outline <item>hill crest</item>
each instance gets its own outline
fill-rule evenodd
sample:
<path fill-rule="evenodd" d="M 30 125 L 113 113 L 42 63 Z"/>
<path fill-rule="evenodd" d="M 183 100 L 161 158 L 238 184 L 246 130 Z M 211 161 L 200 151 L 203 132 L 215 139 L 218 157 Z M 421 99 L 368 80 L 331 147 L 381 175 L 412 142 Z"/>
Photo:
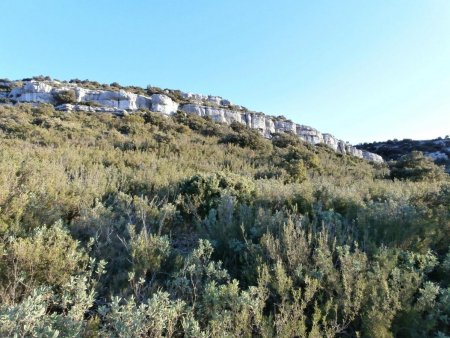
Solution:
<path fill-rule="evenodd" d="M 273 133 L 291 133 L 296 135 L 304 141 L 314 145 L 319 144 L 325 144 L 337 152 L 351 155 L 371 161 L 382 162 L 383 157 L 368 151 L 359 149 L 342 140 L 337 138 L 330 134 L 321 132 L 311 127 L 295 123 L 281 116 L 275 117 L 258 112 L 250 111 L 245 107 L 233 104 L 230 100 L 217 96 L 188 93 L 177 90 L 162 89 L 155 87 L 149 87 L 145 89 L 137 87 L 123 87 L 116 83 L 109 85 L 101 85 L 97 82 L 74 80 L 69 82 L 53 80 L 47 77 L 40 77 L 18 81 L 0 80 L 0 103 L 6 104 L 25 103 L 37 104 L 42 103 L 49 103 L 54 105 L 57 110 L 66 111 L 107 112 L 120 115 L 129 113 L 134 111 L 146 109 L 166 115 L 172 115 L 179 111 L 204 117 L 208 117 L 217 122 L 229 124 L 239 122 L 250 128 L 255 129 L 269 139 Z"/>

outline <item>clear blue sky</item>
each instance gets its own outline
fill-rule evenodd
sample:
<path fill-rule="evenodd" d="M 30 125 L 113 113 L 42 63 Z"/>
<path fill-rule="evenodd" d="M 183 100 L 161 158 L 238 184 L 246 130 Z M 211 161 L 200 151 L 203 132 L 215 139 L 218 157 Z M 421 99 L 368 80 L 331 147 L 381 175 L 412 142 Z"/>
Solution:
<path fill-rule="evenodd" d="M 2 34 L 0 56 L 0 77 L 18 79 L 41 74 L 64 80 L 75 78 L 96 80 L 102 83 L 118 82 L 125 85 L 156 86 L 206 94 L 220 95 L 254 110 L 277 115 L 283 114 L 296 122 L 309 125 L 354 143 L 397 138 L 427 139 L 450 134 L 450 0 L 373 0 L 337 1 L 189 0 L 129 0 L 125 1 L 85 0 L 0 1 L 0 27 Z"/>

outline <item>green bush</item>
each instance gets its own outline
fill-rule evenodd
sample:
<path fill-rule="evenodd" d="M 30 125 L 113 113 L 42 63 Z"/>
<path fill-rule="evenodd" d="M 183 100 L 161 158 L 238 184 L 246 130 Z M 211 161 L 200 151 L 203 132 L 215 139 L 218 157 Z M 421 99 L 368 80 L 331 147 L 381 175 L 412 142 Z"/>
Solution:
<path fill-rule="evenodd" d="M 241 147 L 247 147 L 253 150 L 258 151 L 264 152 L 269 151 L 271 146 L 270 142 L 263 137 L 258 131 L 248 128 L 242 124 L 237 122 L 234 122 L 230 125 L 234 132 L 226 134 L 220 139 L 220 143 L 231 144 L 237 145 Z"/>
<path fill-rule="evenodd" d="M 202 135 L 207 136 L 219 136 L 223 135 L 223 128 L 219 124 L 215 123 L 208 117 L 201 117 L 194 114 L 187 114 L 183 112 L 179 112 L 175 115 L 175 119 L 177 122 L 187 126 L 192 130 Z"/>
<path fill-rule="evenodd" d="M 3 299 L 4 302 L 14 302 L 16 297 L 22 293 L 29 294 L 38 286 L 61 286 L 70 281 L 71 277 L 80 273 L 86 269 L 88 262 L 88 257 L 85 251 L 79 247 L 79 242 L 73 239 L 63 225 L 59 222 L 50 227 L 41 227 L 36 229 L 30 237 L 22 238 L 18 238 L 12 237 L 6 247 L 7 256 L 3 257 L 4 276 L 11 284 L 3 284 L 9 287 L 1 292 L 9 299 Z"/>
<path fill-rule="evenodd" d="M 181 198 L 179 204 L 185 214 L 190 214 L 199 220 L 205 217 L 212 208 L 217 208 L 223 195 L 235 196 L 240 203 L 249 203 L 254 195 L 255 189 L 251 181 L 244 177 L 228 173 L 219 172 L 211 175 L 196 175 L 183 182 L 180 187 Z"/>
<path fill-rule="evenodd" d="M 293 134 L 289 133 L 274 133 L 271 140 L 273 145 L 280 148 L 287 148 L 290 146 L 297 146 L 301 144 L 302 142 L 299 138 L 299 137 Z"/>
<path fill-rule="evenodd" d="M 376 165 L 352 156 L 337 154 L 327 146 L 309 146 L 291 135 L 275 135 L 271 141 L 239 124 L 223 125 L 197 116 L 181 114 L 171 117 L 145 111 L 125 116 L 76 112 L 61 114 L 44 105 L 0 106 L 0 336 L 41 336 L 112 337 L 116 336 L 265 337 L 284 336 L 335 337 L 421 337 L 448 336 L 449 294 L 450 183 L 447 175 L 433 174 L 436 168 L 421 157 L 391 165 L 395 176 L 392 180 L 387 164 Z M 79 81 L 81 85 L 103 88 L 100 84 Z M 223 137 L 233 135 L 233 143 L 223 142 Z"/>
<path fill-rule="evenodd" d="M 40 105 L 34 108 L 33 107 L 33 112 L 38 115 L 52 116 L 55 114 L 55 110 L 53 105 L 45 103 L 42 104 L 38 104 Z"/>
<path fill-rule="evenodd" d="M 55 100 L 58 105 L 63 104 L 69 104 L 74 103 L 77 101 L 77 97 L 75 91 L 73 90 L 62 90 L 64 91 L 59 91 L 54 93 L 53 96 Z"/>
<path fill-rule="evenodd" d="M 431 159 L 424 156 L 421 152 L 414 151 L 409 154 L 402 156 L 398 161 L 391 163 L 390 167 L 391 171 L 391 178 L 404 179 L 408 179 L 413 181 L 417 181 L 428 180 L 435 181 L 442 180 L 446 174 L 445 173 L 444 167 L 440 167 L 435 164 Z"/>

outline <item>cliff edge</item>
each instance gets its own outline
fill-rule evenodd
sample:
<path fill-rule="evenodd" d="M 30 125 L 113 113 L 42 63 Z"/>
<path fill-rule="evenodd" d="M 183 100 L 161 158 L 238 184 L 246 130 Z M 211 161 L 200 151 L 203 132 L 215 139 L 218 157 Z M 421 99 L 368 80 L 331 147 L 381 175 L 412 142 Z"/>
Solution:
<path fill-rule="evenodd" d="M 284 132 L 293 133 L 306 142 L 313 144 L 326 144 L 337 152 L 344 154 L 348 154 L 374 162 L 383 162 L 383 157 L 368 151 L 359 149 L 327 133 L 322 133 L 311 127 L 295 123 L 281 116 L 276 117 L 257 112 L 250 111 L 244 107 L 232 104 L 232 102 L 219 96 L 203 95 L 171 90 L 162 90 L 151 87 L 146 90 L 136 87 L 104 86 L 93 86 L 91 81 L 86 87 L 82 81 L 63 82 L 49 79 L 39 80 L 27 79 L 20 81 L 14 81 L 4 80 L 0 81 L 0 103 L 5 104 L 30 103 L 34 104 L 45 103 L 53 104 L 57 110 L 68 111 L 107 112 L 117 114 L 131 113 L 140 109 L 146 109 L 166 115 L 172 115 L 179 111 L 189 114 L 195 114 L 201 116 L 209 116 L 213 121 L 229 124 L 236 121 L 261 132 L 265 137 L 270 138 L 273 133 L 280 133 Z"/>

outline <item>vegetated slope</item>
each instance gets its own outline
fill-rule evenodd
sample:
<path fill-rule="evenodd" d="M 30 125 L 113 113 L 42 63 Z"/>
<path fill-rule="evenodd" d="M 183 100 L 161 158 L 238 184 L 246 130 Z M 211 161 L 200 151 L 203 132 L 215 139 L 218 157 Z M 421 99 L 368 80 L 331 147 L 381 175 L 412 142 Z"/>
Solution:
<path fill-rule="evenodd" d="M 251 111 L 244 107 L 232 104 L 229 100 L 216 96 L 185 93 L 178 90 L 161 89 L 150 85 L 145 89 L 137 87 L 123 87 L 116 83 L 109 85 L 101 85 L 97 82 L 74 80 L 68 82 L 53 80 L 47 77 L 36 77 L 32 79 L 25 79 L 20 81 L 0 80 L 0 104 L 32 103 L 30 104 L 48 103 L 54 105 L 57 111 L 79 111 L 103 113 L 109 112 L 121 115 L 132 113 L 141 109 L 146 109 L 166 115 L 173 115 L 179 112 L 201 116 L 208 117 L 217 122 L 228 124 L 238 122 L 256 130 L 267 138 L 271 138 L 273 134 L 287 132 L 295 134 L 298 138 L 311 144 L 325 144 L 337 152 L 345 154 L 350 154 L 370 161 L 383 162 L 382 158 L 378 155 L 355 148 L 347 142 L 338 139 L 330 134 L 322 133 L 311 127 L 295 123 L 282 116 L 274 117 L 259 112 Z"/>
<path fill-rule="evenodd" d="M 355 157 L 337 153 L 326 146 L 312 146 L 289 134 L 277 134 L 270 140 L 240 124 L 222 125 L 194 115 L 178 114 L 168 117 L 145 110 L 124 117 L 78 112 L 64 113 L 47 104 L 36 106 L 24 104 L 11 107 L 0 107 L 0 244 L 3 253 L 0 258 L 0 336 L 17 336 L 187 337 L 294 337 L 390 337 L 449 336 L 450 296 L 450 185 L 448 175 L 426 157 L 411 162 L 414 167 L 395 164 L 373 164 Z"/>
<path fill-rule="evenodd" d="M 432 158 L 437 165 L 444 165 L 447 172 L 450 172 L 450 138 L 448 137 L 429 140 L 414 140 L 410 139 L 396 140 L 390 140 L 383 142 L 364 143 L 357 146 L 358 148 L 375 153 L 382 156 L 387 161 L 392 160 L 396 161 L 405 155 L 407 155 L 415 151 L 420 151 L 426 156 Z"/>

